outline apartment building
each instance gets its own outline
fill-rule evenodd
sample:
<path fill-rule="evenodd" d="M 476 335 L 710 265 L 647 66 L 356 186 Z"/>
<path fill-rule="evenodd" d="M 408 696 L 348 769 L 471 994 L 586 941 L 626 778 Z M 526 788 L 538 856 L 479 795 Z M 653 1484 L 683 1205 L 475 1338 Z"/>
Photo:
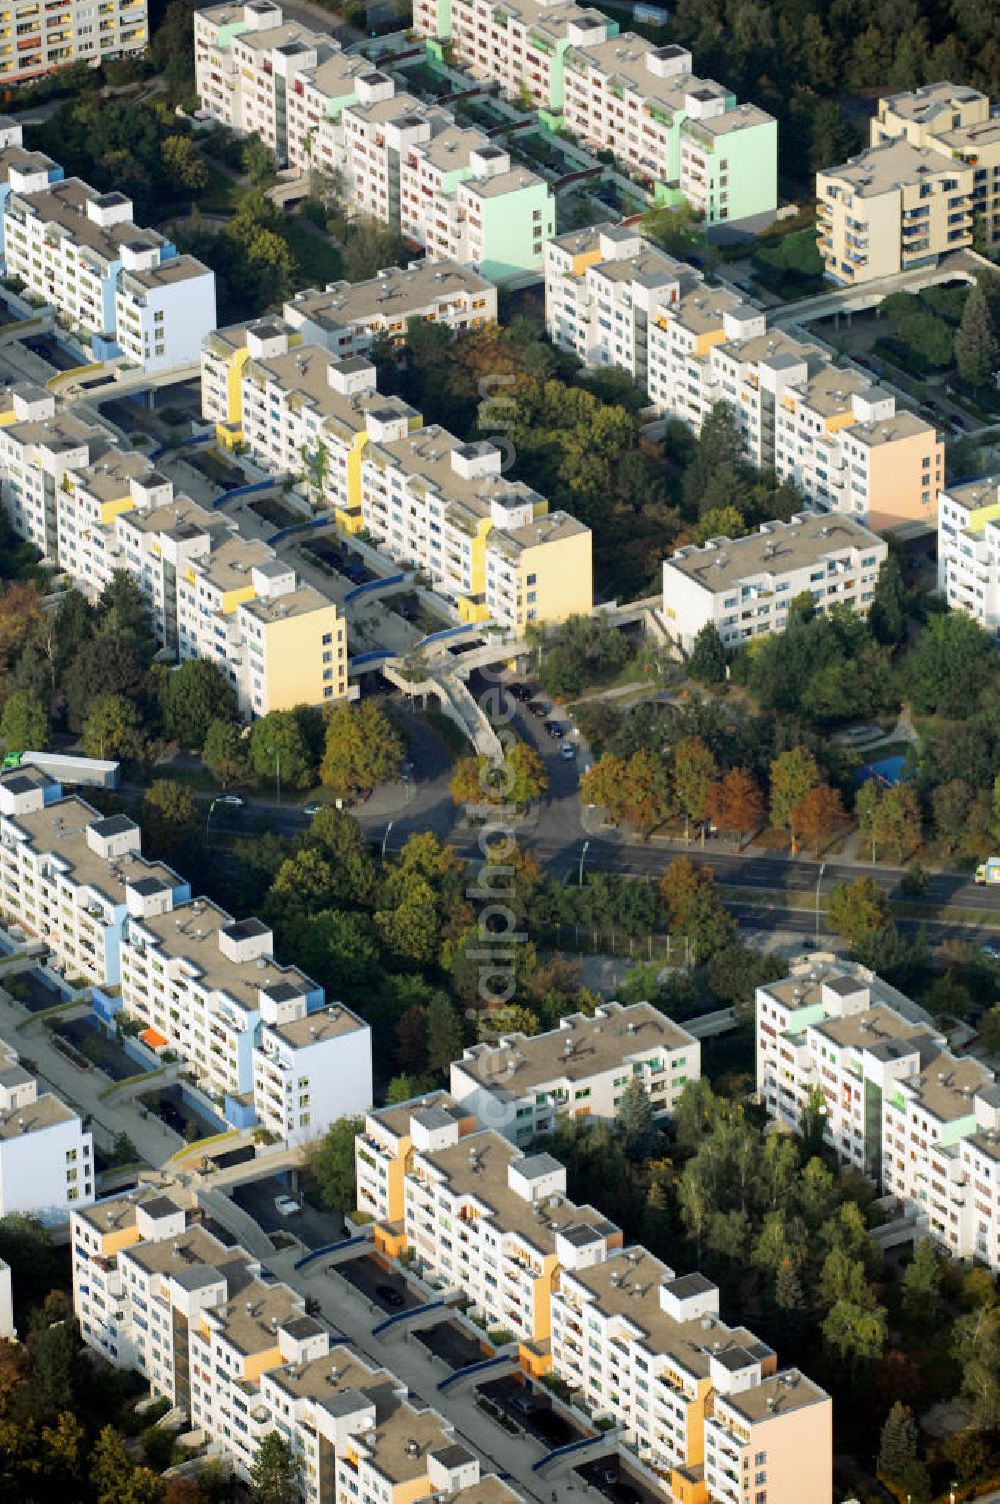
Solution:
<path fill-rule="evenodd" d="M 428 571 L 435 589 L 451 601 L 462 621 L 495 620 L 514 630 L 530 621 L 558 621 L 592 607 L 591 533 L 564 512 L 549 513 L 546 500 L 523 483 L 503 477 L 501 448 L 489 442 L 464 444 L 438 425 L 422 430 L 420 414 L 399 399 L 380 395 L 376 387 L 374 366 L 363 356 L 334 357 L 323 346 L 297 344 L 300 336 L 275 319 L 214 333 L 205 344 L 202 366 L 203 411 L 225 442 L 241 441 L 266 468 L 301 472 L 306 455 L 306 473 L 318 507 L 331 510 L 343 532 L 367 531 L 394 558 Z"/>
<path fill-rule="evenodd" d="M 552 1368 L 576 1389 L 596 1416 L 605 1416 L 621 1427 L 623 1439 L 659 1477 L 670 1499 L 728 1504 L 777 1504 L 829 1504 L 832 1455 L 832 1405 L 828 1395 L 796 1369 L 779 1371 L 776 1353 L 747 1329 L 730 1327 L 719 1318 L 719 1289 L 697 1272 L 679 1276 L 643 1248 L 628 1248 L 609 1258 L 562 1269 L 552 1301 Z"/>
<path fill-rule="evenodd" d="M 120 568 L 129 571 L 146 596 L 157 641 L 178 658 L 206 657 L 217 664 L 233 685 L 241 713 L 250 717 L 304 703 L 319 704 L 348 696 L 346 626 L 335 604 L 299 579 L 268 545 L 234 536 L 224 519 L 180 495 L 142 452 L 121 448 L 110 430 L 55 411 L 53 395 L 25 383 L 0 398 L 0 499 L 16 533 L 32 542 L 47 559 L 72 576 L 78 588 L 95 600 Z"/>
<path fill-rule="evenodd" d="M 920 1226 L 954 1258 L 977 1258 L 996 1270 L 1000 1265 L 1000 1093 L 992 1072 L 972 1057 L 952 1054 L 937 1026 L 923 1010 L 866 969 L 821 953 L 804 959 L 783 981 L 758 988 L 756 1001 L 757 1089 L 771 1116 L 798 1130 L 806 1113 L 820 1109 L 825 1139 L 844 1164 L 861 1171 L 918 1215 Z"/>
<path fill-rule="evenodd" d="M 488 441 L 464 444 L 438 425 L 368 444 L 360 456 L 361 511 L 368 531 L 392 557 L 416 564 L 430 572 L 433 588 L 454 602 L 462 621 L 495 620 L 514 630 L 530 621 L 557 621 L 592 608 L 591 531 L 564 512 L 548 513 L 546 501 L 523 482 L 507 480 L 502 473 L 502 450 Z"/>
<path fill-rule="evenodd" d="M 120 987 L 116 1008 L 140 1022 L 159 1043 L 185 1057 L 201 1085 L 222 1107 L 228 1120 L 242 1126 L 258 1121 L 296 1142 L 316 1136 L 337 1118 L 366 1109 L 372 1098 L 370 1030 L 358 1017 L 339 1004 L 325 1004 L 323 989 L 298 969 L 273 960 L 273 933 L 256 918 L 237 920 L 209 900 L 149 903 L 141 912 L 133 913 L 121 948 Z"/>
<path fill-rule="evenodd" d="M 142 858 L 140 828 L 124 815 L 104 816 L 78 796 L 63 797 L 60 786 L 37 769 L 21 768 L 0 775 L 0 913 L 35 937 L 44 940 L 67 975 L 97 986 L 117 985 L 121 974 L 121 952 L 127 919 L 152 902 L 170 905 L 188 900 L 191 889 L 170 867 Z"/>
<path fill-rule="evenodd" d="M 5 1260 L 0 1259 L 0 1339 L 7 1341 L 17 1341 L 17 1334 L 14 1323 L 12 1277 L 10 1266 Z"/>
<path fill-rule="evenodd" d="M 72 1208 L 93 1202 L 95 1181 L 92 1133 L 84 1131 L 80 1117 L 52 1092 L 40 1091 L 37 1079 L 21 1064 L 16 1049 L 0 1040 L 0 1218 L 15 1215 L 35 1216 L 46 1225 L 65 1223 Z M 6 1265 L 6 1320 L 3 1314 L 4 1301 L 0 1297 L 0 1337 L 10 1336 L 10 1272 Z"/>
<path fill-rule="evenodd" d="M 529 171 L 512 169 L 510 157 L 481 130 L 458 125 L 448 109 L 427 106 L 411 94 L 397 93 L 393 80 L 362 57 L 345 55 L 333 39 L 285 22 L 279 6 L 263 3 L 213 7 L 195 14 L 196 75 L 201 106 L 240 135 L 255 131 L 274 152 L 278 164 L 323 174 L 341 187 L 353 212 L 380 219 L 425 248 L 428 259 L 465 262 L 494 281 L 541 269 L 544 240 L 555 231 L 554 197 L 544 180 Z"/>
<path fill-rule="evenodd" d="M 0 116 L 0 265 L 3 261 L 3 212 L 12 188 L 12 180 L 22 188 L 27 181 L 45 185 L 61 180 L 64 176 L 63 168 L 42 152 L 28 151 L 23 145 L 23 126 L 11 116 Z"/>
<path fill-rule="evenodd" d="M 149 38 L 146 0 L 98 0 L 97 5 L 80 0 L 61 0 L 44 4 L 39 0 L 0 6 L 0 83 L 7 85 L 25 82 L 75 62 L 85 62 L 96 68 L 101 61 L 139 55 L 146 50 Z"/>
<path fill-rule="evenodd" d="M 676 45 L 657 47 L 631 32 L 569 47 L 564 57 L 563 125 L 595 148 L 613 151 L 625 166 L 640 175 L 657 202 L 675 205 L 686 202 L 703 215 L 709 227 L 772 215 L 777 206 L 777 124 L 774 118 L 752 104 L 740 104 L 725 86 L 693 75 L 691 53 Z"/>
<path fill-rule="evenodd" d="M 871 146 L 902 137 L 916 147 L 926 147 L 964 162 L 973 169 L 972 208 L 975 230 L 989 251 L 1000 245 L 1000 122 L 993 113 L 989 97 L 969 87 L 943 81 L 922 86 L 916 90 L 883 97 L 870 124 Z"/>
<path fill-rule="evenodd" d="M 262 1438 L 275 1430 L 290 1444 L 301 1462 L 304 1504 L 334 1504 L 347 1497 L 386 1504 L 414 1504 L 433 1499 L 452 1504 L 518 1504 L 518 1497 L 495 1476 L 481 1476 L 479 1460 L 457 1441 L 449 1424 L 433 1409 L 410 1403 L 405 1385 L 388 1370 L 372 1367 L 350 1348 L 332 1342 L 328 1326 L 306 1313 L 303 1296 L 268 1273 L 240 1247 L 227 1247 L 164 1191 L 154 1189 L 94 1206 L 72 1219 L 73 1304 L 85 1342 L 118 1369 L 134 1368 L 149 1382 L 152 1392 L 169 1398 L 246 1481 Z"/>
<path fill-rule="evenodd" d="M 389 78 L 378 86 L 378 97 L 343 109 L 343 173 L 354 209 L 398 228 L 401 233 L 425 245 L 427 258 L 464 261 L 494 282 L 542 269 L 545 240 L 555 232 L 555 199 L 546 181 L 527 169 L 512 166 L 510 156 L 479 129 L 458 127 L 446 109 L 426 106 L 414 96 L 396 93 Z"/>
<path fill-rule="evenodd" d="M 0 414 L 0 497 L 14 532 L 34 545 L 45 560 L 54 564 L 58 558 L 58 509 L 67 475 L 97 461 L 114 447 L 113 435 L 100 424 L 83 419 L 70 412 L 55 413 L 55 396 L 44 389 L 25 383 L 5 393 Z"/>
<path fill-rule="evenodd" d="M 972 246 L 975 168 L 937 148 L 913 145 L 902 136 L 883 141 L 841 165 L 816 174 L 818 243 L 827 277 L 844 285 L 854 285 L 935 263 L 945 254 Z"/>
<path fill-rule="evenodd" d="M 617 367 L 626 371 L 643 390 L 650 390 L 651 376 L 649 357 L 650 331 L 661 309 L 677 302 L 685 288 L 701 280 L 695 271 L 646 242 L 632 225 L 607 224 L 549 239 L 545 249 L 545 304 L 547 332 L 555 345 L 574 352 L 588 367 Z"/>
<path fill-rule="evenodd" d="M 431 262 L 423 259 L 404 269 L 395 266 L 381 270 L 376 278 L 359 283 L 336 282 L 323 290 L 307 289 L 297 293 L 283 308 L 283 320 L 301 336 L 303 344 L 317 344 L 340 358 L 366 354 L 375 338 L 389 339 L 395 344 L 403 344 L 410 320 L 425 320 L 458 333 L 497 322 L 497 291 L 495 285 L 470 267 L 453 261 Z"/>
<path fill-rule="evenodd" d="M 1000 635 L 1000 478 L 990 476 L 950 488 L 941 495 L 938 512 L 938 590 L 950 608 L 963 610 L 977 621 L 986 631 Z"/>
<path fill-rule="evenodd" d="M 855 369 L 831 365 L 824 352 L 779 331 L 767 331 L 764 313 L 738 303 L 734 294 L 700 288 L 680 295 L 675 303 L 662 308 L 649 337 L 650 394 L 656 405 L 698 428 L 715 403 L 724 400 L 735 410 L 748 459 L 758 466 L 774 469 L 781 479 L 793 480 L 816 507 L 854 519 L 880 531 L 902 528 L 933 529 L 944 475 L 944 444 L 939 431 L 911 412 L 897 412 L 894 398 Z"/>
<path fill-rule="evenodd" d="M 553 1129 L 558 1116 L 590 1117 L 613 1122 L 624 1091 L 635 1080 L 643 1086 L 658 1118 L 670 1115 L 685 1084 L 700 1077 L 700 1043 L 683 1028 L 647 1002 L 626 1006 L 611 1002 L 598 1007 L 591 1018 L 578 1013 L 561 1018 L 559 1028 L 531 1037 L 518 1033 L 502 1036 L 497 1043 L 468 1046 L 462 1057 L 451 1064 L 450 1091 L 461 1109 L 472 1114 L 480 1128 L 496 1130 L 515 1143 L 523 1144 Z"/>
<path fill-rule="evenodd" d="M 44 161 L 33 168 L 9 169 L 10 190 L 3 204 L 3 250 L 6 275 L 19 277 L 34 294 L 57 306 L 60 319 L 73 330 L 90 337 L 95 359 L 123 355 L 128 361 L 151 371 L 197 360 L 203 338 L 216 322 L 214 273 L 191 256 L 178 256 L 174 246 L 156 231 L 138 228 L 132 221 L 132 201 L 118 191 L 101 194 L 78 178 L 54 180 Z"/>
<path fill-rule="evenodd" d="M 238 135 L 256 133 L 273 152 L 278 164 L 332 171 L 338 167 L 339 117 L 345 104 L 357 102 L 359 80 L 363 94 L 366 80 L 376 71 L 366 57 L 346 55 L 331 35 L 311 31 L 298 23 L 285 21 L 280 7 L 265 0 L 253 0 L 247 4 L 222 4 L 194 11 L 195 84 L 203 108 Z"/>
<path fill-rule="evenodd" d="M 618 33 L 618 24 L 596 9 L 564 0 L 505 0 L 499 5 L 480 0 L 416 0 L 413 11 L 413 28 L 437 48 L 447 41 L 459 61 L 477 76 L 496 80 L 510 97 L 528 98 L 539 111 L 557 115 L 564 103 L 564 65 L 567 48 L 601 42 Z"/>
<path fill-rule="evenodd" d="M 641 1248 L 623 1248 L 621 1233 L 591 1207 L 577 1207 L 565 1197 L 565 1169 L 547 1153 L 524 1153 L 495 1130 L 478 1131 L 467 1104 L 436 1093 L 428 1098 L 369 1114 L 355 1144 L 359 1208 L 376 1219 L 375 1243 L 388 1254 L 406 1254 L 426 1276 L 465 1291 L 473 1313 L 516 1338 L 521 1366 L 535 1377 L 549 1372 L 572 1388 L 598 1421 L 618 1426 L 620 1438 L 658 1477 L 666 1498 L 695 1504 L 829 1504 L 832 1463 L 831 1401 L 828 1396 L 797 1370 L 779 1371 L 777 1355 L 746 1328 L 727 1326 L 719 1317 L 719 1290 L 697 1272 L 680 1277 Z"/>
<path fill-rule="evenodd" d="M 663 564 L 663 608 L 671 633 L 684 651 L 690 651 L 701 628 L 713 623 L 726 649 L 733 649 L 752 639 L 784 630 L 789 604 L 802 594 L 810 595 L 818 612 L 839 604 L 863 615 L 869 611 L 880 568 L 888 553 L 887 544 L 857 522 L 845 517 L 832 518 L 819 514 L 799 514 L 788 522 L 763 523 L 758 532 L 736 540 L 722 537 L 677 549 Z"/>
<path fill-rule="evenodd" d="M 236 920 L 206 899 L 192 901 L 190 885 L 168 867 L 142 858 L 140 828 L 124 815 L 102 816 L 78 796 L 63 797 L 60 786 L 38 769 L 22 768 L 0 774 L 0 914 L 48 944 L 62 970 L 98 988 L 100 1009 L 106 1021 L 123 1012 L 140 1023 L 153 1049 L 171 1048 L 187 1060 L 202 1084 L 240 1127 L 259 1121 L 297 1142 L 323 1131 L 336 1118 L 368 1108 L 372 1093 L 370 1034 L 368 1026 L 340 1004 L 326 1004 L 322 988 L 295 968 L 274 962 L 272 931 L 255 919 Z"/>

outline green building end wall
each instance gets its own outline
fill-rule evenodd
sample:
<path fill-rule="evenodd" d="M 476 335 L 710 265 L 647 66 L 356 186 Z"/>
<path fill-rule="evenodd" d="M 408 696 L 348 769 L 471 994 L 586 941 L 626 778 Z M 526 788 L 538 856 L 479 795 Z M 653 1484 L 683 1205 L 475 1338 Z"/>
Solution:
<path fill-rule="evenodd" d="M 491 280 L 502 280 L 527 271 L 541 271 L 544 253 L 533 253 L 534 211 L 541 210 L 542 242 L 555 234 L 555 206 L 545 184 L 537 184 L 494 200 L 483 200 L 483 245 L 484 257 L 481 273 Z"/>
<path fill-rule="evenodd" d="M 770 120 L 737 131 L 733 131 L 718 139 L 715 150 L 707 159 L 711 165 L 711 180 L 714 185 L 716 206 L 719 201 L 719 163 L 723 158 L 728 161 L 728 221 L 735 221 L 774 211 L 778 203 L 777 160 L 777 122 Z M 719 222 L 717 209 L 714 222 Z"/>

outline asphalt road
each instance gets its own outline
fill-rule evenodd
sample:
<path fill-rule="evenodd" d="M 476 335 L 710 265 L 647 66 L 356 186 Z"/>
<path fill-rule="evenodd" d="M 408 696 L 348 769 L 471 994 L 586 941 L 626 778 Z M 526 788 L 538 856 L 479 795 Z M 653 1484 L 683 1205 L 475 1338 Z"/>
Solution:
<path fill-rule="evenodd" d="M 657 879 L 672 858 L 685 852 L 712 869 L 720 886 L 758 892 L 768 908 L 736 904 L 736 913 L 753 915 L 756 928 L 784 928 L 804 932 L 814 921 L 810 902 L 819 890 L 821 904 L 838 884 L 865 874 L 898 899 L 904 868 L 832 859 L 823 863 L 807 857 L 755 850 L 736 852 L 732 842 L 712 838 L 703 846 L 655 838 L 646 844 L 627 841 L 616 828 L 601 824 L 597 810 L 581 808 L 578 796 L 579 775 L 589 760 L 589 751 L 570 725 L 564 709 L 555 711 L 552 717 L 566 723 L 579 752 L 571 763 L 559 756 L 559 743 L 546 734 L 543 723 L 518 704 L 511 723 L 516 734 L 539 750 L 551 783 L 548 795 L 534 812 L 510 826 L 520 844 L 532 850 L 544 867 L 567 882 L 576 881 L 581 867 Z M 413 780 L 380 790 L 351 811 L 370 840 L 397 852 L 411 834 L 429 830 L 452 843 L 464 857 L 481 857 L 478 828 L 471 828 L 451 801 L 448 785 L 453 762 L 440 740 L 421 717 L 397 706 L 409 740 L 408 754 L 414 766 Z M 212 831 L 251 834 L 264 822 L 277 833 L 294 834 L 308 827 L 300 803 L 249 794 L 242 810 L 217 805 L 212 817 Z M 925 901 L 931 908 L 961 908 L 981 914 L 984 926 L 1000 925 L 1000 888 L 977 887 L 965 873 L 932 873 Z M 808 907 L 775 908 L 773 903 L 784 892 L 799 894 Z M 969 927 L 942 920 L 941 929 L 969 936 Z"/>

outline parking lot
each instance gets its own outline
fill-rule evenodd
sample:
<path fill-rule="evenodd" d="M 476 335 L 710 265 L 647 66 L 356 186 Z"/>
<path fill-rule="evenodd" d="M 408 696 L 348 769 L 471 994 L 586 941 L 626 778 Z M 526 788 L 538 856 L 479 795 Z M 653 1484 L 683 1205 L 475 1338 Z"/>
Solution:
<path fill-rule="evenodd" d="M 323 1212 L 302 1201 L 284 1180 L 275 1175 L 232 1188 L 230 1195 L 235 1204 L 248 1213 L 265 1233 L 286 1232 L 296 1237 L 309 1249 L 320 1248 L 335 1242 L 344 1236 L 343 1222 L 339 1214 Z M 301 1202 L 301 1211 L 284 1217 L 275 1207 L 275 1198 L 283 1195 L 292 1195 Z"/>
<path fill-rule="evenodd" d="M 551 1449 L 585 1438 L 588 1433 L 554 1410 L 550 1396 L 539 1388 L 529 1391 L 513 1375 L 478 1386 L 478 1393 L 498 1407 L 525 1430 Z"/>
<path fill-rule="evenodd" d="M 444 1362 L 454 1371 L 465 1368 L 483 1359 L 487 1354 L 479 1343 L 455 1321 L 442 1321 L 433 1326 L 415 1333 L 415 1338 L 430 1352 Z"/>
<path fill-rule="evenodd" d="M 132 1059 L 115 1039 L 106 1035 L 92 1017 L 85 1016 L 61 1021 L 57 1026 L 55 1032 L 70 1043 L 87 1059 L 115 1081 L 124 1080 L 142 1071 L 144 1067 Z"/>
<path fill-rule="evenodd" d="M 575 1472 L 613 1504 L 663 1504 L 663 1496 L 648 1483 L 621 1463 L 617 1454 L 610 1452 L 605 1456 L 589 1460 L 576 1468 Z"/>
<path fill-rule="evenodd" d="M 376 1254 L 365 1254 L 360 1257 L 337 1265 L 335 1271 L 356 1288 L 370 1301 L 389 1315 L 412 1309 L 426 1303 L 423 1297 L 415 1294 L 398 1273 L 386 1267 Z"/>

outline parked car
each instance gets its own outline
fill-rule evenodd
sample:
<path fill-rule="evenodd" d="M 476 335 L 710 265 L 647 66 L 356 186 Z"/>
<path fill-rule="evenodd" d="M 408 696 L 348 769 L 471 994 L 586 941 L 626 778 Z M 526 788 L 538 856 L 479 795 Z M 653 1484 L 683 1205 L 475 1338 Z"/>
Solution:
<path fill-rule="evenodd" d="M 385 1283 L 375 1286 L 375 1293 L 378 1297 L 387 1307 L 394 1308 L 402 1307 L 404 1303 L 404 1297 L 402 1293 L 397 1287 Z"/>
<path fill-rule="evenodd" d="M 537 718 L 541 719 L 548 715 L 548 708 L 543 701 L 529 701 L 528 708 L 531 714 Z"/>
<path fill-rule="evenodd" d="M 308 817 L 313 817 L 318 814 L 323 805 L 319 803 L 311 803 L 303 808 L 303 814 Z"/>
<path fill-rule="evenodd" d="M 987 943 L 982 945 L 980 949 L 983 956 L 995 962 L 1000 962 L 1000 946 Z"/>
<path fill-rule="evenodd" d="M 216 802 L 222 805 L 235 808 L 243 808 L 245 804 L 244 799 L 240 796 L 233 794 L 224 794 L 216 797 Z"/>
<path fill-rule="evenodd" d="M 300 1213 L 302 1209 L 301 1203 L 291 1195 L 281 1194 L 274 1198 L 274 1206 L 277 1213 L 283 1217 L 289 1217 Z"/>
<path fill-rule="evenodd" d="M 514 698 L 523 703 L 530 701 L 532 693 L 531 687 L 522 683 L 514 683 L 507 686 Z"/>
<path fill-rule="evenodd" d="M 570 761 L 575 759 L 577 750 L 575 744 L 564 740 L 560 747 L 560 755 L 563 760 Z"/>
<path fill-rule="evenodd" d="M 559 723 L 551 720 L 545 722 L 544 728 L 549 736 L 554 739 L 557 738 L 561 739 L 564 735 L 564 727 Z"/>

